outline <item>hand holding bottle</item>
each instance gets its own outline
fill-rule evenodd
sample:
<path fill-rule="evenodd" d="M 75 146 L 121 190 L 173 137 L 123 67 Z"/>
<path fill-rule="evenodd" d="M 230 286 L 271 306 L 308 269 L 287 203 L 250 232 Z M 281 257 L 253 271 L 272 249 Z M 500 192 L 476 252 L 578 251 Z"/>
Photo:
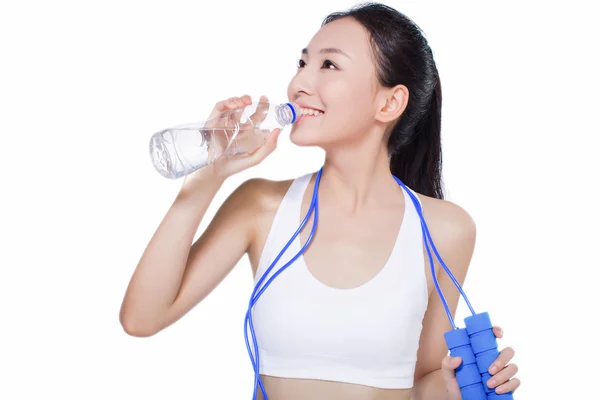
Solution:
<path fill-rule="evenodd" d="M 204 167 L 185 176 L 183 185 L 189 185 L 189 181 L 196 181 L 199 176 L 210 175 L 222 180 L 228 177 L 260 163 L 276 148 L 277 142 L 281 129 L 277 128 L 270 131 L 258 128 L 266 117 L 270 102 L 266 96 L 261 97 L 254 113 L 244 118 L 244 108 L 252 104 L 252 99 L 248 94 L 241 97 L 233 97 L 217 102 L 207 119 L 208 123 L 203 127 L 212 131 L 212 152 L 222 155 Z M 235 147 L 253 148 L 254 150 L 241 154 L 236 154 L 236 148 L 229 151 L 228 146 L 232 146 L 231 129 L 232 125 L 239 125 L 239 131 L 244 133 L 235 138 Z"/>
<path fill-rule="evenodd" d="M 150 141 L 150 155 L 153 163 L 158 172 L 165 177 L 175 179 L 191 174 L 200 169 L 205 169 L 206 173 L 224 178 L 260 163 L 275 148 L 278 135 L 285 126 L 294 123 L 300 114 L 300 108 L 294 103 L 271 104 L 266 96 L 262 96 L 259 102 L 253 103 L 249 95 L 236 97 L 217 102 L 213 110 L 206 121 L 184 124 L 161 130 L 153 135 Z"/>
<path fill-rule="evenodd" d="M 217 102 L 211 114 L 208 119 L 217 123 L 229 122 L 227 118 L 219 119 L 214 118 L 223 112 L 230 111 L 227 117 L 240 127 L 239 131 L 244 133 L 237 136 L 235 144 L 238 148 L 253 149 L 244 154 L 235 154 L 235 148 L 229 154 L 226 150 L 223 156 L 219 157 L 208 167 L 213 169 L 216 174 L 224 178 L 256 165 L 263 161 L 276 147 L 281 129 L 276 128 L 271 131 L 258 128 L 265 119 L 270 102 L 266 96 L 261 96 L 258 104 L 254 113 L 244 120 L 244 108 L 252 104 L 252 99 L 248 94 L 241 97 L 233 97 L 223 101 Z M 215 148 L 223 152 L 231 140 L 226 131 L 216 132 L 215 137 Z"/>

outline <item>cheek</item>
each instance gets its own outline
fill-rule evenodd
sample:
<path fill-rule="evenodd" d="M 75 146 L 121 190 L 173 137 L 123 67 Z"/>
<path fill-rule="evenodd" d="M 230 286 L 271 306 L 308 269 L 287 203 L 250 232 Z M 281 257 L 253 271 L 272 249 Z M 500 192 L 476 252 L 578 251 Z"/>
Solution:
<path fill-rule="evenodd" d="M 360 84 L 361 79 L 352 77 L 337 82 L 333 82 L 326 87 L 327 98 L 333 99 L 331 100 L 336 109 L 336 114 L 350 116 L 357 112 L 362 113 L 373 107 L 372 104 L 371 94 L 369 88 Z"/>
<path fill-rule="evenodd" d="M 333 79 L 329 78 L 318 83 L 313 94 L 325 107 L 326 113 L 322 121 L 317 122 L 309 121 L 292 126 L 290 133 L 290 141 L 297 145 L 311 145 L 317 143 L 324 143 L 350 137 L 365 131 L 372 120 L 373 101 L 371 97 L 370 89 L 356 84 L 357 79 L 341 78 Z M 288 98 L 293 99 L 297 93 L 293 92 L 288 86 Z"/>
<path fill-rule="evenodd" d="M 372 124 L 373 106 L 373 102 L 370 96 L 370 92 L 366 89 L 357 86 L 353 87 L 346 87 L 344 91 L 339 90 L 340 95 L 334 109 L 326 124 L 336 124 L 330 127 L 338 131 L 351 133 L 358 130 L 363 131 L 367 125 Z"/>

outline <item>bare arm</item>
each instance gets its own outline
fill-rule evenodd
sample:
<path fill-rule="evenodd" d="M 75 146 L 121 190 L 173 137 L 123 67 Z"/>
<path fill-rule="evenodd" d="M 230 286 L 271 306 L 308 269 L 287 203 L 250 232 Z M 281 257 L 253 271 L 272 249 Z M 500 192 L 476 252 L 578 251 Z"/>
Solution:
<path fill-rule="evenodd" d="M 132 336 L 144 337 L 153 335 L 177 321 L 203 299 L 222 281 L 238 262 L 248 249 L 253 233 L 254 220 L 257 215 L 254 186 L 258 179 L 249 180 L 238 187 L 222 205 L 205 231 L 192 246 L 193 238 L 208 207 L 224 181 L 207 173 L 202 173 L 194 179 L 201 179 L 200 185 L 196 184 L 202 190 L 182 190 L 175 200 L 147 246 L 132 277 L 124 298 L 120 313 L 120 321 L 125 331 Z"/>
<path fill-rule="evenodd" d="M 257 179 L 247 181 L 235 190 L 223 204 L 201 237 L 192 245 L 193 238 L 211 202 L 227 177 L 258 164 L 275 150 L 280 129 L 276 129 L 267 136 L 264 144 L 250 153 L 216 158 L 214 162 L 186 176 L 180 192 L 147 246 L 134 272 L 124 297 L 120 312 L 120 323 L 128 334 L 141 337 L 153 335 L 178 320 L 212 291 L 233 268 L 247 251 L 253 239 L 256 219 L 260 214 L 259 208 L 260 184 L 254 184 L 265 180 Z M 252 104 L 251 96 L 245 95 L 240 98 L 234 97 L 217 102 L 208 120 L 227 110 L 232 110 Z M 256 112 L 248 118 L 255 127 L 264 119 L 264 107 L 269 104 L 267 96 L 261 96 Z"/>
<path fill-rule="evenodd" d="M 417 358 L 414 389 L 411 399 L 448 399 L 441 369 L 442 361 L 448 352 L 443 334 L 452 329 L 437 291 L 435 289 L 431 292 L 429 305 L 424 317 Z M 428 224 L 432 238 L 440 255 L 459 283 L 463 286 L 474 250 L 476 238 L 476 226 L 472 218 L 464 209 L 453 203 L 446 201 L 437 209 L 424 210 L 424 216 Z M 452 316 L 454 318 L 460 296 L 460 294 L 444 270 L 432 250 L 432 256 L 436 267 L 439 268 L 438 283 L 447 302 Z M 425 265 L 429 265 L 428 258 Z"/>

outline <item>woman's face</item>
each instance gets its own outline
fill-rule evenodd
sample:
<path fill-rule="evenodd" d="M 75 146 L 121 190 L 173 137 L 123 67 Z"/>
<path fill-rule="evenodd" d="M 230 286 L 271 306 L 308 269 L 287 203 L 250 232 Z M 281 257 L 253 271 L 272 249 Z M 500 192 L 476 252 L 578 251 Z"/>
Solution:
<path fill-rule="evenodd" d="M 289 84 L 287 93 L 289 100 L 316 109 L 324 111 L 323 115 L 302 117 L 291 127 L 290 140 L 299 146 L 317 146 L 327 149 L 333 146 L 351 145 L 362 139 L 373 125 L 376 106 L 374 101 L 376 80 L 368 33 L 355 19 L 346 17 L 334 21 L 322 27 L 311 40 L 298 62 L 298 71 Z"/>

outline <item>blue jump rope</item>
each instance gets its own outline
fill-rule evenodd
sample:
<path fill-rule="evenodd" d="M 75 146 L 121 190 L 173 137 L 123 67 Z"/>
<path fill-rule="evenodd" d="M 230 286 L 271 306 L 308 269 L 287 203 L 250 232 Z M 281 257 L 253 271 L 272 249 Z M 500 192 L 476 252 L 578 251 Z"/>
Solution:
<path fill-rule="evenodd" d="M 499 354 L 496 338 L 493 332 L 490 318 L 487 312 L 476 314 L 467 297 L 460 285 L 443 261 L 433 242 L 423 216 L 419 201 L 400 179 L 394 176 L 398 184 L 406 189 L 414 204 L 420 217 L 422 230 L 431 269 L 433 281 L 453 330 L 444 333 L 447 346 L 452 357 L 461 356 L 462 360 L 461 364 L 455 371 L 457 380 L 463 400 L 513 400 L 512 392 L 497 394 L 485 384 L 491 377 L 487 370 Z M 244 330 L 246 345 L 255 373 L 255 380 L 253 400 L 257 399 L 258 387 L 262 391 L 265 400 L 269 400 L 259 374 L 259 354 L 257 341 L 252 320 L 252 307 L 265 290 L 277 276 L 297 259 L 305 250 L 311 242 L 315 232 L 318 219 L 318 189 L 323 169 L 321 168 L 316 177 L 311 204 L 306 216 L 297 230 L 259 280 L 253 290 L 246 315 Z M 429 243 L 430 243 L 438 260 L 463 297 L 472 314 L 464 319 L 466 328 L 457 328 L 453 320 L 451 313 L 437 281 Z M 310 218 L 314 210 L 315 216 L 312 229 L 307 241 L 298 253 L 283 266 L 261 287 L 262 283 L 287 249 L 302 230 Z M 248 339 L 248 327 L 251 333 L 253 342 L 253 352 Z"/>

